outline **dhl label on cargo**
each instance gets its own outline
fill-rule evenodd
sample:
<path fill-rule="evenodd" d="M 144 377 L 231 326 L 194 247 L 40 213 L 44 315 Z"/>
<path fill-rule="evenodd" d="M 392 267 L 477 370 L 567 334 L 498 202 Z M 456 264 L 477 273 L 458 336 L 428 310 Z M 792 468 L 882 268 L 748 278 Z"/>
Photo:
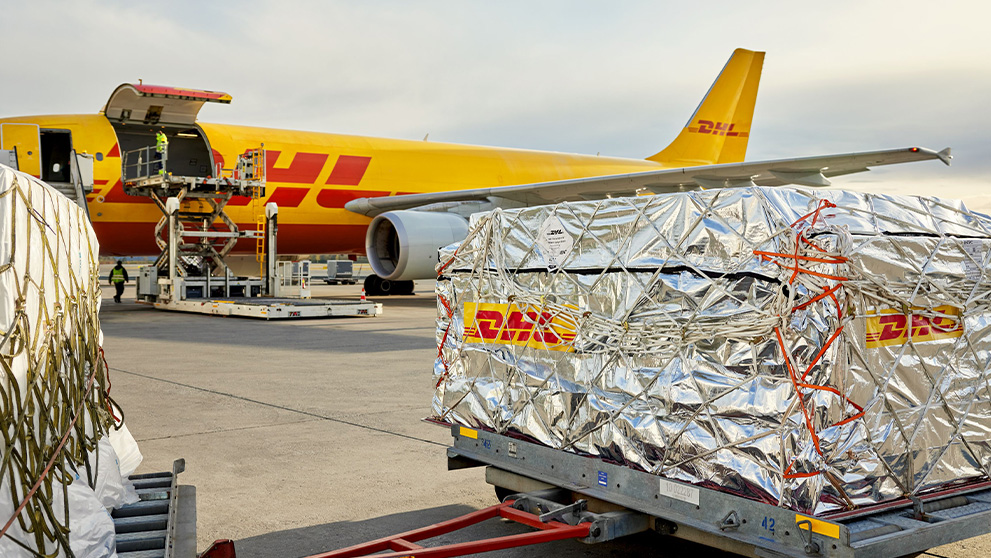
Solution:
<path fill-rule="evenodd" d="M 466 302 L 464 306 L 465 342 L 512 345 L 556 351 L 570 352 L 574 350 L 571 344 L 575 337 L 577 328 L 576 323 L 572 318 L 564 314 L 555 314 L 539 308 L 525 305 L 521 308 L 514 303 L 480 303 Z"/>
<path fill-rule="evenodd" d="M 963 333 L 963 321 L 960 315 L 960 308 L 945 305 L 934 308 L 934 312 L 943 316 L 930 316 L 914 313 L 923 309 L 915 308 L 912 315 L 907 315 L 897 310 L 891 309 L 882 310 L 877 314 L 866 316 L 866 348 L 874 348 L 893 345 L 902 345 L 911 340 L 916 343 L 961 337 Z"/>

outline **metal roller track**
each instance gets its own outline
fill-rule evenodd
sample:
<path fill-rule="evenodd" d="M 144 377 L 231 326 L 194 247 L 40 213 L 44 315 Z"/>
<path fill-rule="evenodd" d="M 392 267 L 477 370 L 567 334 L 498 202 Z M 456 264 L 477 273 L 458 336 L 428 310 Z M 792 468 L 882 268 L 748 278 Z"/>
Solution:
<path fill-rule="evenodd" d="M 184 459 L 174 461 L 172 472 L 166 472 L 135 475 L 130 476 L 140 498 L 139 502 L 123 506 L 112 513 L 116 531 L 117 553 L 120 558 L 196 558 L 196 527 L 195 486 L 178 485 L 178 474 L 184 471 Z"/>

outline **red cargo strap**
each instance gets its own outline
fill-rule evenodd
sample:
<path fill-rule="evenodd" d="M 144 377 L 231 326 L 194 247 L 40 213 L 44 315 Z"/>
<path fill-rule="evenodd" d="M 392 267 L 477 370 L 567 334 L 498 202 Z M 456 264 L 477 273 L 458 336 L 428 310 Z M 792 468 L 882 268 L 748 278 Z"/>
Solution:
<path fill-rule="evenodd" d="M 801 266 L 800 262 L 818 263 L 832 265 L 840 265 L 848 262 L 848 258 L 836 255 L 830 255 L 813 241 L 805 237 L 806 232 L 810 230 L 820 218 L 823 210 L 837 207 L 827 200 L 822 200 L 814 211 L 808 213 L 791 224 L 793 228 L 811 216 L 811 222 L 796 233 L 796 246 L 793 254 L 756 250 L 752 252 L 763 261 L 769 261 L 783 268 L 793 271 L 788 283 L 793 283 L 799 274 L 803 273 L 838 282 L 834 286 L 824 289 L 822 293 L 792 308 L 792 312 L 800 310 L 828 297 L 836 305 L 837 320 L 840 324 L 817 353 L 801 376 L 791 361 L 791 353 L 786 344 L 780 327 L 774 328 L 778 343 L 808 431 L 818 454 L 824 457 L 814 420 L 815 410 L 810 411 L 807 406 L 803 389 L 829 392 L 841 398 L 858 412 L 831 425 L 833 428 L 864 417 L 864 409 L 835 387 L 817 384 L 807 381 L 809 375 L 828 349 L 844 329 L 842 306 L 836 294 L 848 279 L 842 276 L 814 271 Z M 782 473 L 785 479 L 809 478 L 823 473 L 823 471 L 791 472 L 797 461 L 792 460 Z M 799 254 L 800 248 L 804 244 L 818 251 L 823 256 L 811 256 Z M 793 260 L 794 264 L 787 264 L 774 258 Z M 852 500 L 842 493 L 847 502 L 852 505 Z"/>
<path fill-rule="evenodd" d="M 504 503 L 470 513 L 448 521 L 335 551 L 313 555 L 307 558 L 348 558 L 366 556 L 374 554 L 375 558 L 396 558 L 414 555 L 418 558 L 444 558 L 518 547 L 571 538 L 583 538 L 589 535 L 590 523 L 583 523 L 574 526 L 554 521 L 543 523 L 535 515 L 513 508 L 511 500 Z M 420 547 L 416 542 L 449 533 L 495 517 L 506 519 L 535 528 L 540 531 L 433 547 Z M 382 554 L 375 554 L 392 550 Z"/>

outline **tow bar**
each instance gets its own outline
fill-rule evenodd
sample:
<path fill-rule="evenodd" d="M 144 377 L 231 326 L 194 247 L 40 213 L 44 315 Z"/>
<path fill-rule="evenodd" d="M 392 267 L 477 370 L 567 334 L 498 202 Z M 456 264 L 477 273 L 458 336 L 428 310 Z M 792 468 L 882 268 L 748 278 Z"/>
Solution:
<path fill-rule="evenodd" d="M 593 513 L 587 511 L 585 499 L 563 505 L 560 500 L 571 497 L 569 490 L 549 489 L 531 493 L 511 495 L 502 503 L 433 525 L 330 552 L 313 555 L 307 558 L 355 558 L 374 554 L 376 558 L 394 558 L 407 557 L 414 553 L 417 558 L 444 558 L 532 545 L 564 539 L 581 539 L 585 542 L 601 542 L 632 533 L 646 531 L 649 527 L 649 518 L 644 514 L 628 511 Z M 433 547 L 421 547 L 417 542 L 453 532 L 492 518 L 502 518 L 537 529 L 537 531 Z"/>

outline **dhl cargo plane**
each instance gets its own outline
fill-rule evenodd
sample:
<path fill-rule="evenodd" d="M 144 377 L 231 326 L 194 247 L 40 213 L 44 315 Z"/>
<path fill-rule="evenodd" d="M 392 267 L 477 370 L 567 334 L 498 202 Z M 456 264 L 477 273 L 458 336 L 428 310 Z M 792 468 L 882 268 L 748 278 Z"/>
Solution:
<path fill-rule="evenodd" d="M 468 214 L 487 209 L 606 197 L 747 185 L 829 185 L 829 177 L 868 170 L 872 166 L 933 159 L 949 164 L 949 152 L 915 148 L 744 163 L 764 53 L 736 49 L 688 122 L 669 146 L 644 160 L 317 133 L 197 122 L 196 117 L 204 102 L 230 103 L 231 97 L 224 93 L 137 84 L 119 85 L 99 114 L 0 118 L 0 149 L 17 149 L 20 169 L 48 181 L 66 181 L 71 158 L 83 154 L 92 158 L 92 192 L 85 197 L 93 225 L 106 255 L 153 255 L 159 252 L 152 234 L 161 213 L 149 198 L 126 195 L 121 180 L 121 154 L 154 144 L 160 130 L 169 139 L 167 171 L 178 176 L 210 176 L 218 164 L 231 164 L 240 154 L 264 144 L 267 151 L 266 194 L 259 204 L 243 197 L 232 199 L 226 210 L 239 228 L 254 229 L 257 215 L 268 201 L 279 204 L 279 252 L 285 254 L 367 254 L 374 273 L 364 284 L 369 294 L 412 291 L 412 279 L 433 277 L 438 248 L 465 237 Z M 253 245 L 247 243 L 234 250 L 253 251 Z"/>

